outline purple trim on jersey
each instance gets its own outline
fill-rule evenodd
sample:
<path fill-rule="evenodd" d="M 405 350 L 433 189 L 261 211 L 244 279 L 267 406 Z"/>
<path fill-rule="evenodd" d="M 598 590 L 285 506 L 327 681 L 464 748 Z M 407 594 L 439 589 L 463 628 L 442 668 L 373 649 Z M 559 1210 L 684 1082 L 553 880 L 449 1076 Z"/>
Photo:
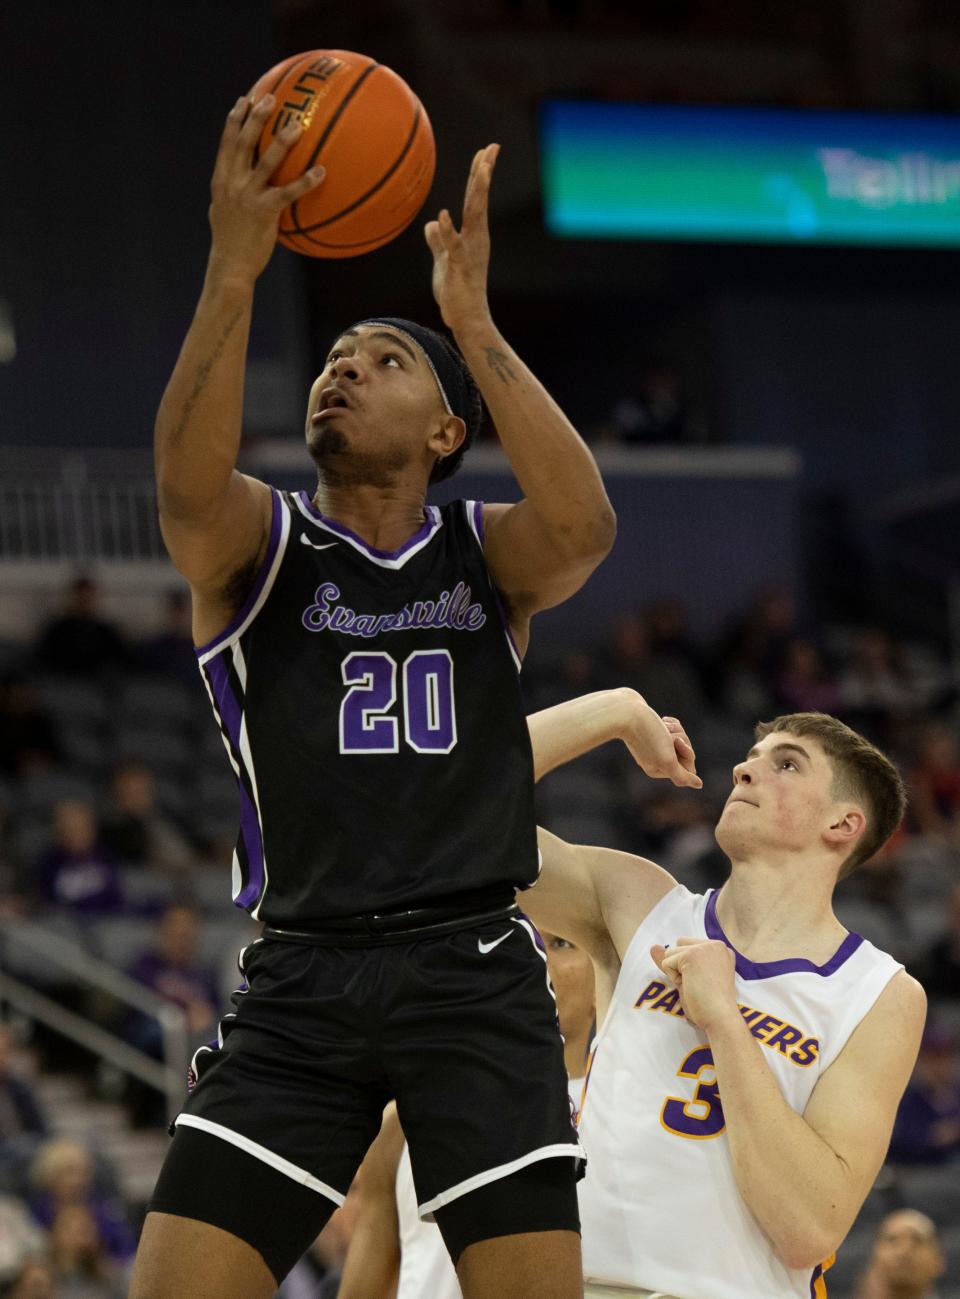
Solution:
<path fill-rule="evenodd" d="M 483 502 L 479 501 L 473 503 L 474 524 L 477 535 L 482 548 L 485 542 L 483 511 Z"/>
<path fill-rule="evenodd" d="M 265 875 L 261 827 L 257 810 L 241 778 L 238 782 L 240 801 L 240 828 L 247 854 L 249 873 L 247 883 L 234 900 L 236 905 L 246 908 L 254 903 L 262 891 Z M 241 707 L 231 688 L 228 667 L 222 654 L 211 658 L 203 665 L 207 672 L 219 715 L 231 741 L 238 761 L 243 765 L 240 744 L 242 717 Z"/>
<path fill-rule="evenodd" d="M 722 929 L 717 914 L 717 901 L 720 890 L 712 890 L 708 896 L 704 923 L 708 938 L 724 942 L 735 954 L 736 973 L 742 978 L 752 980 L 770 978 L 791 973 L 813 973 L 823 977 L 831 976 L 848 960 L 864 941 L 863 936 L 852 932 L 848 934 L 832 957 L 824 964 L 819 966 L 805 958 L 793 958 L 761 963 L 752 962 L 737 951 Z"/>
<path fill-rule="evenodd" d="M 195 648 L 196 656 L 201 656 L 222 641 L 232 636 L 243 623 L 257 602 L 272 565 L 279 543 L 282 527 L 282 507 L 279 493 L 272 488 L 272 506 L 271 529 L 266 554 L 257 574 L 252 590 L 238 612 L 225 629 L 219 633 L 204 645 Z"/>
<path fill-rule="evenodd" d="M 331 531 L 357 544 L 372 557 L 391 561 L 400 558 L 414 546 L 428 538 L 437 526 L 438 520 L 435 507 L 424 507 L 428 516 L 420 529 L 397 550 L 393 552 L 387 552 L 374 547 L 346 526 L 330 519 L 318 511 L 305 491 L 301 491 L 299 495 L 308 511 Z"/>
<path fill-rule="evenodd" d="M 813 1270 L 810 1283 L 810 1299 L 816 1299 L 816 1284 L 823 1274 L 823 1264 L 819 1263 Z"/>

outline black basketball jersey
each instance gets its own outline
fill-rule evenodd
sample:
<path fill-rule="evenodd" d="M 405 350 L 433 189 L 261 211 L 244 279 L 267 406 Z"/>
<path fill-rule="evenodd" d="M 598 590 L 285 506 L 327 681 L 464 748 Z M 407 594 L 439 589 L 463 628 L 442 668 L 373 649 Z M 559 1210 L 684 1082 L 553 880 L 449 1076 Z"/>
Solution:
<path fill-rule="evenodd" d="M 233 900 L 255 917 L 282 928 L 321 923 L 328 918 L 414 906 L 498 884 L 529 886 L 537 877 L 532 755 L 517 676 L 520 664 L 483 556 L 482 504 L 462 501 L 426 509 L 426 522 L 396 553 L 384 553 L 316 510 L 307 494 L 274 493 L 269 548 L 249 597 L 228 629 L 198 652 L 200 667 L 240 790 L 240 830 L 233 862 Z"/>

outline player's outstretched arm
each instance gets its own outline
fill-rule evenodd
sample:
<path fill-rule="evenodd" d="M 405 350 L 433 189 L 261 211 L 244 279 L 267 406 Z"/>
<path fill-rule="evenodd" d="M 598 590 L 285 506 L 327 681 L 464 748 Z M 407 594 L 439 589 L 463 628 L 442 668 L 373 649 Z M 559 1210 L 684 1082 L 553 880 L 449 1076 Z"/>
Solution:
<path fill-rule="evenodd" d="M 254 106 L 243 96 L 228 115 L 220 143 L 211 184 L 210 218 L 212 242 L 204 284 L 196 312 L 159 407 L 155 428 L 155 463 L 161 527 L 172 560 L 198 593 L 212 593 L 238 570 L 254 562 L 265 546 L 269 532 L 271 501 L 268 487 L 235 471 L 241 431 L 245 361 L 255 282 L 273 252 L 281 210 L 291 201 L 320 182 L 323 173 L 313 172 L 284 187 L 272 187 L 268 180 L 296 137 L 298 126 L 279 135 L 255 163 L 254 148 L 274 100 L 266 95 Z"/>
<path fill-rule="evenodd" d="M 637 928 L 655 904 L 677 882 L 666 871 L 646 859 L 598 847 L 572 845 L 541 829 L 538 833 L 543 866 L 537 886 L 523 895 L 523 906 L 536 923 L 579 944 L 591 955 L 599 974 L 620 961 Z M 621 740 L 647 775 L 671 780 L 676 786 L 698 788 L 703 784 L 696 774 L 694 750 L 679 720 L 660 717 L 636 691 L 625 687 L 591 694 L 528 716 L 536 779 L 610 740 Z"/>
<path fill-rule="evenodd" d="M 696 759 L 691 743 L 678 719 L 659 716 L 636 690 L 621 687 L 584 696 L 527 716 L 533 754 L 535 779 L 611 740 L 620 740 L 627 746 L 638 765 L 651 778 L 668 779 L 678 787 L 702 788 L 702 782 L 696 772 Z"/>
<path fill-rule="evenodd" d="M 399 1226 L 396 1199 L 396 1177 L 404 1139 L 395 1106 L 392 1102 L 385 1112 L 381 1132 L 370 1147 L 357 1175 L 355 1189 L 359 1200 L 356 1220 L 345 1262 L 337 1299 L 369 1299 L 390 1295 L 399 1277 L 400 1259 Z"/>
<path fill-rule="evenodd" d="M 487 298 L 487 271 L 489 259 L 488 196 L 499 145 L 490 145 L 475 156 L 466 188 L 461 229 L 457 231 L 446 209 L 424 231 L 434 259 L 433 290 L 445 322 L 451 330 L 481 390 L 503 446 L 525 497 L 518 505 L 487 506 L 484 513 L 486 557 L 497 584 L 510 606 L 511 622 L 522 633 L 531 614 L 560 603 L 579 588 L 612 547 L 616 530 L 615 516 L 591 452 L 555 402 L 498 331 L 492 320 Z"/>
<path fill-rule="evenodd" d="M 880 1169 L 888 1147 L 897 1108 L 915 1062 L 925 1017 L 926 999 L 922 987 L 903 970 L 894 976 L 815 1087 L 803 1116 L 788 1105 L 759 1044 L 751 1034 L 736 1004 L 733 953 L 721 942 L 679 938 L 669 952 L 659 945 L 651 950 L 655 959 L 678 986 L 685 1015 L 708 1035 L 738 1189 L 786 1266 L 798 1269 L 813 1268 L 835 1252 L 852 1225 Z"/>

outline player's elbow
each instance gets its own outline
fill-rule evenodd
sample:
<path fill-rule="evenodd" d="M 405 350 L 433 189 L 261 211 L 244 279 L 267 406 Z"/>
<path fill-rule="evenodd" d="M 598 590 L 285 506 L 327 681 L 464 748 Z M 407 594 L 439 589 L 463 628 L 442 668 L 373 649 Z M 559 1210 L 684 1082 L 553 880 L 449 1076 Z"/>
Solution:
<path fill-rule="evenodd" d="M 617 520 L 613 509 L 605 499 L 603 505 L 585 512 L 578 518 L 568 519 L 562 529 L 553 539 L 558 551 L 562 554 L 567 564 L 586 574 L 594 570 L 611 551 L 617 536 Z"/>
<path fill-rule="evenodd" d="M 588 545 L 590 556 L 599 560 L 605 558 L 612 549 L 616 539 L 618 526 L 616 514 L 608 499 L 604 498 L 603 504 L 590 521 L 589 526 L 584 529 L 584 541 Z"/>

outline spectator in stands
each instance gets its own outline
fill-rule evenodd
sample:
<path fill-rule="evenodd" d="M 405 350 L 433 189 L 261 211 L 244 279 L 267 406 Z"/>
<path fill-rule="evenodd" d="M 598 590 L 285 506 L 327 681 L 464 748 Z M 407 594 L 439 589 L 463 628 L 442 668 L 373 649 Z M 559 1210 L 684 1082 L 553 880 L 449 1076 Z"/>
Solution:
<path fill-rule="evenodd" d="M 131 977 L 146 985 L 159 996 L 184 1010 L 191 1033 L 206 1032 L 216 1020 L 216 1008 L 219 998 L 215 974 L 198 960 L 197 952 L 201 923 L 199 915 L 191 906 L 177 903 L 168 907 L 160 921 L 153 949 L 142 956 L 129 970 Z"/>
<path fill-rule="evenodd" d="M 895 742 L 904 723 L 911 719 L 921 702 L 918 691 L 903 663 L 900 647 L 884 629 L 874 627 L 865 629 L 858 634 L 854 648 L 853 660 L 840 682 L 844 705 L 844 716 L 849 724 L 875 742 L 887 746 Z"/>
<path fill-rule="evenodd" d="M 911 815 L 916 828 L 920 833 L 941 838 L 953 847 L 960 848 L 960 760 L 955 732 L 947 725 L 931 720 L 922 729 L 918 740 L 916 761 L 909 776 Z"/>
<path fill-rule="evenodd" d="M 155 994 L 184 1011 L 188 1032 L 196 1038 L 209 1033 L 217 1019 L 217 1006 L 220 999 L 216 974 L 198 960 L 197 951 L 201 921 L 196 911 L 190 906 L 178 903 L 168 907 L 159 923 L 154 947 L 141 956 L 128 971 L 130 976 L 151 989 Z M 133 1123 L 139 1127 L 164 1125 L 166 1119 L 163 1098 L 156 1092 L 131 1079 L 128 1084 L 125 1098 Z M 153 1017 L 136 1012 L 127 1019 L 123 1034 L 130 1043 L 159 1061 L 163 1055 L 162 1025 Z"/>
<path fill-rule="evenodd" d="M 156 806 L 154 774 L 147 765 L 134 759 L 119 763 L 112 774 L 110 804 L 102 819 L 100 841 L 113 860 L 165 870 L 185 870 L 195 863 L 195 854 L 177 826 Z"/>
<path fill-rule="evenodd" d="M 9 1029 L 0 1023 L 0 1144 L 22 1135 L 46 1136 L 48 1131 L 46 1119 L 29 1083 L 14 1070 L 12 1062 L 12 1039 Z"/>
<path fill-rule="evenodd" d="M 47 769 L 60 760 L 61 750 L 55 725 L 52 719 L 40 704 L 33 686 L 27 677 L 17 672 L 7 672 L 0 683 L 0 777 L 17 778 Z"/>
<path fill-rule="evenodd" d="M 705 705 L 697 674 L 684 659 L 669 650 L 656 654 L 652 650 L 649 630 L 646 621 L 637 615 L 629 614 L 620 618 L 614 626 L 603 678 L 611 685 L 632 687 L 649 700 L 655 700 L 658 712 L 682 718 L 686 726 L 694 730 Z"/>
<path fill-rule="evenodd" d="M 949 1033 L 933 1023 L 925 1032 L 913 1077 L 901 1101 L 891 1143 L 889 1157 L 892 1162 L 908 1164 L 943 1164 L 960 1155 L 960 1056 Z"/>
<path fill-rule="evenodd" d="M 63 613 L 49 621 L 42 631 L 35 649 L 37 663 L 44 671 L 66 675 L 93 678 L 100 677 L 124 666 L 129 661 L 126 647 L 118 628 L 99 613 L 99 591 L 95 582 L 87 576 L 77 576 L 69 587 Z"/>
<path fill-rule="evenodd" d="M 127 1288 L 116 1264 L 108 1254 L 96 1217 L 88 1205 L 81 1203 L 69 1203 L 59 1209 L 50 1228 L 50 1253 L 58 1289 L 57 1294 L 64 1299 L 125 1299 Z"/>
<path fill-rule="evenodd" d="M 836 714 L 841 709 L 841 693 L 838 685 L 828 670 L 818 647 L 807 638 L 795 637 L 786 644 L 775 682 L 775 699 L 778 709 L 784 713 L 801 712 L 821 712 Z"/>
<path fill-rule="evenodd" d="M 2 1299 L 62 1299 L 61 1293 L 57 1286 L 52 1264 L 45 1258 L 38 1255 L 27 1260 L 23 1265 L 9 1287 L 0 1292 Z"/>
<path fill-rule="evenodd" d="M 30 1176 L 33 1192 L 30 1201 L 30 1208 L 36 1223 L 50 1230 L 63 1209 L 73 1206 L 85 1207 L 92 1216 L 106 1253 L 115 1261 L 126 1262 L 133 1258 L 136 1243 L 120 1205 L 96 1191 L 94 1184 L 94 1163 L 90 1151 L 81 1143 L 65 1138 L 54 1138 L 41 1145 L 31 1165 Z"/>
<path fill-rule="evenodd" d="M 784 588 L 772 587 L 762 592 L 743 617 L 738 618 L 723 636 L 715 656 L 713 672 L 713 694 L 736 716 L 755 721 L 756 717 L 769 715 L 773 705 L 772 694 L 775 686 L 777 669 L 783 658 L 785 647 L 797 634 L 796 608 L 792 594 Z"/>
<path fill-rule="evenodd" d="M 0 1287 L 10 1283 L 17 1284 L 30 1259 L 40 1254 L 44 1247 L 44 1235 L 32 1218 L 22 1200 L 11 1195 L 0 1194 Z M 0 1290 L 5 1296 L 8 1291 Z"/>
<path fill-rule="evenodd" d="M 23 895 L 22 882 L 20 878 L 19 857 L 14 842 L 12 818 L 8 800 L 13 798 L 0 787 L 0 918 L 11 917 L 21 915 L 27 908 L 27 900 Z"/>
<path fill-rule="evenodd" d="M 700 790 L 695 797 L 686 798 L 687 791 L 670 787 L 663 781 L 656 789 L 643 788 L 631 769 L 628 776 L 626 796 L 618 810 L 616 821 L 618 836 L 616 846 L 664 863 L 680 882 L 696 891 L 719 888 L 729 875 L 729 861 L 718 849 L 713 831 L 720 810 L 711 798 Z"/>
<path fill-rule="evenodd" d="M 888 1215 L 880 1225 L 869 1264 L 857 1287 L 856 1299 L 936 1299 L 935 1283 L 945 1272 L 945 1262 L 936 1226 L 927 1215 L 911 1209 L 900 1209 Z"/>
<path fill-rule="evenodd" d="M 960 883 L 951 890 L 947 912 L 947 927 L 945 933 L 932 946 L 926 954 L 921 964 L 920 973 L 924 986 L 931 998 L 942 997 L 960 1000 Z"/>
<path fill-rule="evenodd" d="M 111 913 L 123 910 L 124 898 L 115 861 L 100 842 L 99 829 L 93 807 L 80 799 L 68 799 L 56 804 L 53 814 L 54 843 L 40 858 L 37 871 L 37 885 L 41 898 L 46 902 L 84 913 Z"/>
<path fill-rule="evenodd" d="M 164 603 L 164 617 L 162 630 L 141 645 L 139 655 L 140 664 L 149 671 L 175 676 L 188 683 L 193 690 L 201 687 L 192 635 L 192 609 L 188 590 L 178 587 L 167 591 Z"/>
<path fill-rule="evenodd" d="M 700 681 L 704 672 L 703 659 L 689 632 L 686 609 L 679 599 L 668 596 L 659 598 L 649 603 L 644 612 L 644 617 L 651 653 L 655 656 L 666 656 L 684 662 Z"/>

